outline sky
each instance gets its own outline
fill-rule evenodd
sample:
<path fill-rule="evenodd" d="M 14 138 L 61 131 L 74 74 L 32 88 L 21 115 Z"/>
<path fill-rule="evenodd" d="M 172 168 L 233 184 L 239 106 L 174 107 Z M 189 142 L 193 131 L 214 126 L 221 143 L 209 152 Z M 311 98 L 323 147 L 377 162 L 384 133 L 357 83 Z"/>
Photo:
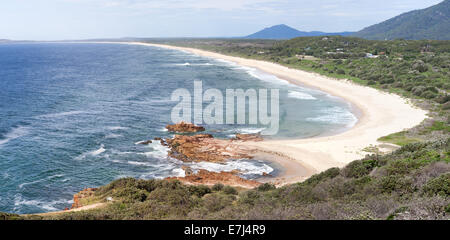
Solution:
<path fill-rule="evenodd" d="M 370 25 L 378 23 L 405 12 L 428 7 L 437 4 L 443 0 L 0 0 L 0 39 L 27 40 L 59 40 L 101 38 L 140 37 L 222 37 L 245 36 L 270 26 L 280 24 L 286 24 L 302 31 L 321 31 L 328 32 L 357 31 Z"/>

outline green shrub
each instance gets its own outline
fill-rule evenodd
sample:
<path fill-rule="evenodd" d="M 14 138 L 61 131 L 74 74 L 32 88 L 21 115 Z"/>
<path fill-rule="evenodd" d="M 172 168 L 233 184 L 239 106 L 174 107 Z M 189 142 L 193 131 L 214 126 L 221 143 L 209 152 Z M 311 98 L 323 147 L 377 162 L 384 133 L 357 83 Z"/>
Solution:
<path fill-rule="evenodd" d="M 439 103 L 444 104 L 449 102 L 450 100 L 450 95 L 448 94 L 443 95 L 440 96 L 435 100 Z"/>
<path fill-rule="evenodd" d="M 211 189 L 207 186 L 203 185 L 191 185 L 188 187 L 189 193 L 198 197 L 202 197 L 207 194 L 210 193 L 211 193 Z"/>
<path fill-rule="evenodd" d="M 450 132 L 450 126 L 444 122 L 438 121 L 434 121 L 431 127 L 429 127 L 429 130 L 432 131 L 439 131 Z"/>
<path fill-rule="evenodd" d="M 420 96 L 425 98 L 427 99 L 431 99 L 436 97 L 437 95 L 437 94 L 431 91 L 426 91 L 422 93 L 421 92 Z"/>
<path fill-rule="evenodd" d="M 121 188 L 116 191 L 113 195 L 114 198 L 118 198 L 123 199 L 124 202 L 137 202 L 135 201 L 142 202 L 146 200 L 147 200 L 149 194 L 147 191 L 131 187 L 124 187 L 126 188 Z"/>
<path fill-rule="evenodd" d="M 223 188 L 223 192 L 226 194 L 233 195 L 237 195 L 238 193 L 238 191 L 234 188 L 230 186 L 226 186 Z"/>
<path fill-rule="evenodd" d="M 442 174 L 441 176 L 434 178 L 428 181 L 424 187 L 424 192 L 429 195 L 441 195 L 445 197 L 446 197 L 450 196 L 450 173 L 445 173 L 447 174 Z"/>
<path fill-rule="evenodd" d="M 221 210 L 231 205 L 231 204 L 235 198 L 234 196 L 219 194 L 209 194 L 203 198 L 203 206 L 208 210 L 206 211 L 215 212 Z"/>
<path fill-rule="evenodd" d="M 309 185 L 315 185 L 324 180 L 327 179 L 333 178 L 339 175 L 340 173 L 340 169 L 338 168 L 331 168 L 327 170 L 318 174 L 316 174 L 312 176 L 303 182 L 304 184 Z"/>
<path fill-rule="evenodd" d="M 338 74 L 344 75 L 346 73 L 345 70 L 341 69 L 338 69 L 337 71 L 337 75 Z"/>
<path fill-rule="evenodd" d="M 417 161 L 410 159 L 400 159 L 402 160 L 397 160 L 389 162 L 385 168 L 387 172 L 387 175 L 404 174 L 406 174 L 416 169 L 424 165 Z"/>
<path fill-rule="evenodd" d="M 443 110 L 449 110 L 450 108 L 450 102 L 447 102 L 443 104 L 442 107 Z"/>
<path fill-rule="evenodd" d="M 225 186 L 221 183 L 216 183 L 218 184 L 214 184 L 212 187 L 212 190 L 215 191 L 221 191 L 224 187 Z"/>
<path fill-rule="evenodd" d="M 391 175 L 383 177 L 380 180 L 381 191 L 385 193 L 397 192 L 397 193 L 401 194 L 414 192 L 415 190 L 412 179 L 403 177 L 404 176 L 398 175 Z"/>
<path fill-rule="evenodd" d="M 423 86 L 416 86 L 418 87 L 413 87 L 411 91 L 412 91 L 413 94 L 417 96 L 421 96 L 421 94 L 425 91 L 425 87 Z"/>
<path fill-rule="evenodd" d="M 256 202 L 260 197 L 259 193 L 257 191 L 253 190 L 249 190 L 249 191 L 244 192 L 241 194 L 240 195 L 239 202 L 242 204 L 254 205 Z"/>
<path fill-rule="evenodd" d="M 267 191 L 271 190 L 276 189 L 275 185 L 269 183 L 265 183 L 257 187 L 257 190 L 260 191 Z"/>
<path fill-rule="evenodd" d="M 374 159 L 365 159 L 363 160 L 357 160 L 350 163 L 343 169 L 343 175 L 350 178 L 358 178 L 366 175 L 370 173 L 374 168 L 378 166 L 378 161 Z"/>

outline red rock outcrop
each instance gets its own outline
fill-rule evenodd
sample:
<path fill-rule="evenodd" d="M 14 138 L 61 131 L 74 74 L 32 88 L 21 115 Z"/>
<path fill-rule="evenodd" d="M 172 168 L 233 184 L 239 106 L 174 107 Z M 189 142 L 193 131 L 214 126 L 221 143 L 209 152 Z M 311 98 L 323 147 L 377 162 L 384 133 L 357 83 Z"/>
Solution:
<path fill-rule="evenodd" d="M 245 152 L 248 152 L 229 140 L 215 139 L 211 134 L 199 134 L 194 136 L 178 135 L 171 139 L 166 139 L 166 142 L 170 149 L 169 156 L 183 161 L 193 161 L 198 162 L 202 161 L 211 162 L 223 162 L 229 159 L 253 158 Z"/>
<path fill-rule="evenodd" d="M 256 181 L 244 179 L 238 176 L 233 172 L 212 172 L 202 169 L 197 172 L 198 173 L 187 175 L 187 173 L 185 177 L 170 177 L 165 179 L 171 180 L 175 179 L 180 181 L 186 184 L 199 185 L 213 185 L 219 183 L 226 185 L 241 187 L 248 188 L 253 188 L 262 184 Z"/>
<path fill-rule="evenodd" d="M 233 140 L 250 141 L 262 141 L 263 139 L 260 134 L 240 134 L 238 133 Z"/>
<path fill-rule="evenodd" d="M 97 188 L 86 188 L 73 196 L 73 200 L 74 202 L 71 207 L 71 209 L 73 209 L 83 207 L 82 203 L 81 202 L 82 199 L 87 198 L 93 196 Z"/>
<path fill-rule="evenodd" d="M 195 125 L 195 124 L 183 122 L 182 122 L 175 124 L 166 126 L 166 129 L 171 132 L 185 133 L 189 133 L 196 132 L 205 131 L 205 129 L 204 127 Z"/>
<path fill-rule="evenodd" d="M 143 145 L 147 145 L 153 142 L 151 141 L 153 140 L 148 140 L 144 141 L 140 141 L 135 144 Z"/>

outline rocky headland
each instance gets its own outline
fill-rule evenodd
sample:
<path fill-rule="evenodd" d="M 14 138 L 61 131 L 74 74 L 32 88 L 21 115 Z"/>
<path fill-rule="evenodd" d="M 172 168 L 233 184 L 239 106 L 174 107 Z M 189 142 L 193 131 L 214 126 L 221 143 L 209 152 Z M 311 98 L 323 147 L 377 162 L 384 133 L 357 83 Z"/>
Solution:
<path fill-rule="evenodd" d="M 171 132 L 182 133 L 189 133 L 205 131 L 205 129 L 204 127 L 195 125 L 195 124 L 183 122 L 182 122 L 171 125 L 167 125 L 166 128 L 166 129 Z"/>

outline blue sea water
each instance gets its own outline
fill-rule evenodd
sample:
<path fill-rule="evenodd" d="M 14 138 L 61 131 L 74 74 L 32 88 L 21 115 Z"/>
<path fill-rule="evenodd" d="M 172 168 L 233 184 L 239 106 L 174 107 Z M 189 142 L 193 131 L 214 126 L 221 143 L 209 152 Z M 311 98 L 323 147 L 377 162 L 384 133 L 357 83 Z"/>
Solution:
<path fill-rule="evenodd" d="M 0 212 L 33 213 L 60 210 L 70 206 L 73 194 L 86 187 L 101 186 L 115 179 L 128 176 L 147 179 L 181 175 L 180 162 L 167 157 L 167 149 L 155 142 L 147 146 L 134 144 L 139 141 L 162 137 L 170 137 L 171 133 L 164 131 L 164 126 L 170 122 L 170 111 L 178 103 L 170 101 L 171 93 L 178 88 L 193 89 L 194 80 L 203 80 L 203 88 L 218 88 L 224 93 L 226 88 L 240 88 L 244 89 L 275 88 L 280 89 L 280 131 L 274 138 L 302 138 L 334 133 L 349 127 L 356 122 L 350 106 L 339 99 L 317 90 L 291 85 L 286 81 L 251 68 L 241 67 L 229 62 L 196 56 L 185 52 L 135 45 L 109 44 L 40 43 L 0 44 Z M 193 169 L 204 168 L 215 171 L 241 169 L 244 177 L 251 178 L 273 170 L 269 163 L 255 160 L 235 160 L 224 165 L 207 163 L 192 164 Z M 224 138 L 231 137 L 235 132 L 250 133 L 261 131 L 265 126 L 239 125 L 205 126 L 215 136 Z"/>

